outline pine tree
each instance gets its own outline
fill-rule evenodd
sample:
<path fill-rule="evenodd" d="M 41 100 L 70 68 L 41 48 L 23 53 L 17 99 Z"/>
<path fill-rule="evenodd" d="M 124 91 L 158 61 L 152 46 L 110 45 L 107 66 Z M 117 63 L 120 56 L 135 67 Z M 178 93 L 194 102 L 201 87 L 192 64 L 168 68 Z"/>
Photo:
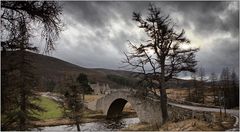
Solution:
<path fill-rule="evenodd" d="M 9 76 L 7 81 L 9 86 L 6 88 L 14 89 L 14 92 L 7 94 L 14 94 L 11 96 L 15 96 L 15 100 L 10 104 L 14 107 L 6 113 L 6 117 L 4 123 L 3 121 L 2 129 L 5 130 L 11 129 L 16 130 L 30 130 L 28 129 L 34 126 L 31 122 L 31 121 L 36 120 L 38 119 L 33 116 L 38 111 L 43 111 L 43 109 L 37 105 L 33 103 L 35 101 L 33 100 L 38 100 L 37 96 L 35 95 L 33 91 L 37 84 L 37 79 L 34 77 L 33 72 L 34 67 L 33 66 L 30 59 L 27 55 L 26 49 L 32 49 L 30 50 L 34 51 L 37 49 L 30 44 L 29 43 L 29 35 L 27 31 L 26 23 L 25 19 L 20 19 L 19 22 L 19 31 L 21 31 L 18 37 L 19 42 L 20 44 L 19 48 L 15 48 L 16 51 L 11 54 L 15 54 L 14 56 L 19 57 L 15 60 L 18 60 L 12 65 L 14 65 L 11 73 L 9 73 Z"/>
<path fill-rule="evenodd" d="M 7 64 L 7 66 L 1 69 L 3 75 L 1 79 L 2 83 L 1 87 L 3 91 L 2 96 L 2 103 L 3 109 L 1 110 L 2 114 L 2 119 L 1 126 L 2 130 L 28 130 L 34 125 L 30 122 L 37 119 L 32 115 L 39 111 L 43 111 L 40 107 L 33 103 L 31 103 L 38 99 L 33 90 L 35 89 L 38 79 L 34 77 L 33 70 L 34 68 L 31 61 L 31 57 L 27 55 L 27 51 L 36 52 L 38 48 L 29 43 L 29 39 L 32 38 L 31 32 L 34 28 L 32 24 L 37 23 L 43 27 L 41 36 L 46 40 L 46 51 L 54 49 L 54 40 L 58 37 L 61 30 L 61 21 L 59 17 L 61 13 L 61 8 L 56 2 L 52 1 L 1 1 L 1 52 L 4 59 L 3 62 Z M 14 60 L 10 60 L 11 57 Z"/>
<path fill-rule="evenodd" d="M 90 87 L 88 78 L 86 74 L 82 73 L 80 73 L 77 78 L 78 83 L 79 83 L 82 90 L 83 90 L 83 94 L 91 94 L 93 91 L 94 90 Z"/>
<path fill-rule="evenodd" d="M 64 106 L 65 112 L 64 111 L 65 116 L 69 118 L 69 119 L 74 121 L 77 128 L 77 131 L 80 131 L 80 121 L 83 113 L 84 103 L 84 97 L 83 90 L 81 90 L 79 82 L 74 77 L 70 76 L 65 78 L 65 86 L 66 90 L 64 95 L 65 97 L 65 102 L 66 102 Z"/>

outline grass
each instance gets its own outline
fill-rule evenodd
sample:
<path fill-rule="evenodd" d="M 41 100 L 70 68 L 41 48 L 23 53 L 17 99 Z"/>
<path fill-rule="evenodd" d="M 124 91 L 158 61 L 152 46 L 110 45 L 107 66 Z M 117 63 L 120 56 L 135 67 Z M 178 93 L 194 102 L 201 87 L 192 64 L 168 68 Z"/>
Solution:
<path fill-rule="evenodd" d="M 39 101 L 35 101 L 36 105 L 37 103 L 38 105 L 46 110 L 46 112 L 38 112 L 37 111 L 38 115 L 33 115 L 36 117 L 42 120 L 53 119 L 57 119 L 63 117 L 63 109 L 57 102 L 53 100 L 48 98 L 48 97 L 41 96 Z M 86 102 L 90 102 L 95 100 L 101 97 L 102 96 L 96 95 L 85 95 L 85 100 Z M 85 117 L 92 116 L 96 114 L 96 113 L 92 112 L 94 113 L 87 111 L 85 111 L 84 114 Z"/>
<path fill-rule="evenodd" d="M 34 115 L 38 118 L 42 120 L 48 119 L 52 119 L 61 118 L 63 115 L 63 110 L 60 105 L 56 102 L 46 97 L 41 96 L 40 99 L 40 101 L 36 101 L 36 105 L 37 103 L 38 105 L 46 110 L 46 112 L 38 112 L 37 111 L 38 115 Z"/>

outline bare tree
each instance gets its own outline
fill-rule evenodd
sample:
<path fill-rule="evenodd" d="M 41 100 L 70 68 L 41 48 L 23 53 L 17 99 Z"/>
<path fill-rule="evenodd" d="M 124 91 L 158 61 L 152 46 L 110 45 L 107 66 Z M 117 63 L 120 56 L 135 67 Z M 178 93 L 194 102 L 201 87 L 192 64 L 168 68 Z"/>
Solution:
<path fill-rule="evenodd" d="M 226 117 L 226 110 L 229 106 L 229 95 L 230 79 L 230 73 L 228 67 L 224 68 L 223 68 L 222 72 L 220 78 L 221 76 L 221 84 L 223 92 L 223 99 L 224 111 Z"/>
<path fill-rule="evenodd" d="M 189 91 L 188 100 L 194 102 L 196 102 L 197 98 L 195 97 L 199 97 L 197 95 L 197 91 L 196 93 L 198 86 L 197 76 L 196 73 L 192 73 L 191 75 L 193 88 L 192 89 L 194 90 L 191 91 L 191 87 L 189 87 Z"/>
<path fill-rule="evenodd" d="M 196 69 L 196 73 L 192 73 L 193 87 L 194 87 L 193 92 L 192 101 L 198 103 L 203 103 L 204 98 L 203 93 L 203 86 L 204 74 L 206 74 L 202 71 L 205 71 L 201 68 L 197 68 L 199 69 Z"/>
<path fill-rule="evenodd" d="M 213 91 L 213 96 L 214 100 L 213 98 L 213 102 L 215 105 L 219 105 L 218 100 L 218 90 L 220 90 L 216 88 L 218 88 L 217 85 L 217 77 L 215 73 L 216 72 L 212 72 L 210 78 L 209 79 L 211 82 L 211 87 Z"/>
<path fill-rule="evenodd" d="M 231 101 L 233 105 L 233 107 L 238 106 L 239 106 L 239 84 L 238 80 L 239 80 L 234 70 L 232 70 L 231 77 L 231 85 L 232 91 L 231 89 L 232 93 L 231 91 L 231 97 L 232 97 Z"/>
<path fill-rule="evenodd" d="M 183 48 L 183 44 L 189 46 L 190 42 L 185 36 L 184 29 L 179 33 L 174 30 L 175 26 L 169 16 L 163 16 L 161 10 L 151 4 L 148 9 L 149 13 L 146 19 L 143 18 L 140 13 L 133 12 L 133 20 L 139 24 L 139 28 L 144 29 L 149 38 L 146 42 L 136 45 L 130 42 L 129 43 L 132 52 L 126 53 L 125 52 L 126 58 L 123 62 L 128 64 L 136 70 L 140 71 L 142 74 L 141 76 L 145 83 L 145 89 L 148 89 L 148 91 L 158 96 L 161 102 L 162 113 L 164 122 L 168 119 L 167 102 L 167 97 L 165 83 L 180 72 L 185 71 L 195 72 L 195 67 L 197 63 L 195 59 L 195 53 L 199 49 L 187 48 Z M 160 95 L 156 92 L 160 91 Z"/>
<path fill-rule="evenodd" d="M 198 91 L 198 97 L 199 95 L 198 99 L 199 98 L 198 102 L 200 103 L 204 103 L 205 99 L 204 92 L 205 85 L 204 87 L 205 81 L 205 69 L 202 67 L 200 67 L 198 71 L 199 81 L 200 81 Z"/>

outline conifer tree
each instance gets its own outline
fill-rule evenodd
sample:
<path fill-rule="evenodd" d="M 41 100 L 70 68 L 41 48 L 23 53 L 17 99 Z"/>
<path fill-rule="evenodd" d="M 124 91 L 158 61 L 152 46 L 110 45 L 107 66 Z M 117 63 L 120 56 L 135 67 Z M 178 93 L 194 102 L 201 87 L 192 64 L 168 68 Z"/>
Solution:
<path fill-rule="evenodd" d="M 4 72 L 1 80 L 4 81 L 1 85 L 4 92 L 2 99 L 2 105 L 4 109 L 1 110 L 3 115 L 1 125 L 2 130 L 28 130 L 34 125 L 30 122 L 37 119 L 32 115 L 38 111 L 42 111 L 44 110 L 32 102 L 38 99 L 33 90 L 34 90 L 37 85 L 38 79 L 34 77 L 34 72 L 33 74 L 34 67 L 31 61 L 31 57 L 26 53 L 29 51 L 33 52 L 37 52 L 37 48 L 30 44 L 30 38 L 32 38 L 33 24 L 37 23 L 43 27 L 43 29 L 37 29 L 42 32 L 41 36 L 46 40 L 46 51 L 54 49 L 54 42 L 58 37 L 61 30 L 61 21 L 59 17 L 61 13 L 61 8 L 57 2 L 51 1 L 1 1 L 1 48 L 2 58 L 4 58 L 3 62 L 8 62 L 7 66 L 0 70 Z M 13 57 L 13 61 L 9 59 Z"/>
<path fill-rule="evenodd" d="M 74 121 L 77 128 L 77 131 L 80 131 L 80 123 L 83 112 L 84 104 L 84 94 L 82 89 L 78 81 L 78 79 L 76 79 L 72 76 L 69 76 L 65 78 L 65 95 L 64 93 L 65 99 L 65 106 L 64 104 L 65 113 L 64 111 L 65 116 L 69 118 L 69 119 Z"/>
<path fill-rule="evenodd" d="M 195 67 L 197 63 L 195 59 L 195 53 L 199 50 L 191 47 L 184 49 L 183 50 L 182 45 L 188 45 L 189 47 L 190 42 L 185 36 L 185 32 L 184 30 L 177 32 L 171 19 L 167 16 L 163 15 L 159 8 L 155 7 L 154 5 L 150 4 L 148 11 L 148 16 L 144 19 L 140 13 L 133 12 L 133 20 L 139 24 L 138 27 L 144 30 L 147 35 L 148 35 L 149 39 L 142 43 L 136 45 L 130 42 L 129 45 L 131 49 L 130 53 L 125 53 L 126 58 L 123 62 L 137 70 L 142 73 L 141 75 L 146 83 L 144 84 L 149 84 L 149 87 L 145 87 L 149 92 L 160 91 L 160 97 L 158 93 L 154 94 L 159 96 L 158 97 L 161 103 L 161 106 L 163 118 L 164 123 L 168 118 L 167 101 L 166 86 L 166 82 L 170 80 L 180 72 L 185 71 L 195 72 Z M 153 85 L 157 84 L 156 87 Z"/>
<path fill-rule="evenodd" d="M 11 129 L 16 130 L 30 130 L 28 129 L 32 127 L 35 125 L 31 124 L 31 121 L 36 120 L 38 119 L 33 115 L 36 114 L 38 110 L 39 111 L 43 111 L 43 109 L 37 105 L 33 103 L 35 99 L 36 100 L 39 100 L 33 91 L 37 84 L 37 80 L 34 76 L 33 71 L 34 67 L 31 63 L 31 59 L 27 55 L 26 49 L 30 49 L 35 52 L 36 48 L 32 46 L 29 42 L 29 35 L 27 31 L 26 22 L 24 18 L 23 18 L 18 21 L 19 23 L 19 27 L 18 27 L 20 32 L 18 36 L 19 44 L 20 44 L 19 48 L 15 48 L 16 51 L 11 54 L 13 54 L 17 57 L 14 62 L 12 72 L 9 72 L 9 76 L 7 81 L 8 87 L 6 87 L 12 90 L 14 89 L 14 92 L 7 94 L 11 94 L 16 98 L 11 102 L 10 102 L 13 107 L 6 112 L 6 117 L 2 125 L 2 129 L 5 130 Z"/>

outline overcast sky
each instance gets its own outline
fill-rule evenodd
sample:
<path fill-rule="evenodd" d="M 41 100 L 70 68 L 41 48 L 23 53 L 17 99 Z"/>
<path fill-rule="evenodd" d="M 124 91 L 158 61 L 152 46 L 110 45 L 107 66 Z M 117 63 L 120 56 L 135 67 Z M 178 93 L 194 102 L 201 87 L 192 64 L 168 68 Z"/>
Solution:
<path fill-rule="evenodd" d="M 129 40 L 135 43 L 143 41 L 147 39 L 144 30 L 137 28 L 137 23 L 132 20 L 132 11 L 140 12 L 144 15 L 146 15 L 149 2 L 81 2 L 75 1 L 73 2 L 62 2 L 63 6 L 63 22 L 65 23 L 65 27 L 57 43 L 56 51 L 53 52 L 52 56 L 84 67 L 95 68 L 122 69 L 118 67 L 124 65 L 120 62 L 125 58 L 123 52 L 127 51 L 128 47 L 127 45 Z M 169 15 L 178 26 L 178 29 L 184 29 L 193 46 L 201 48 L 196 57 L 199 66 L 205 67 L 207 73 L 215 72 L 219 73 L 226 66 L 238 72 L 239 54 L 239 9 L 238 2 L 205 2 L 154 2 L 155 5 L 161 8 L 162 12 Z"/>

